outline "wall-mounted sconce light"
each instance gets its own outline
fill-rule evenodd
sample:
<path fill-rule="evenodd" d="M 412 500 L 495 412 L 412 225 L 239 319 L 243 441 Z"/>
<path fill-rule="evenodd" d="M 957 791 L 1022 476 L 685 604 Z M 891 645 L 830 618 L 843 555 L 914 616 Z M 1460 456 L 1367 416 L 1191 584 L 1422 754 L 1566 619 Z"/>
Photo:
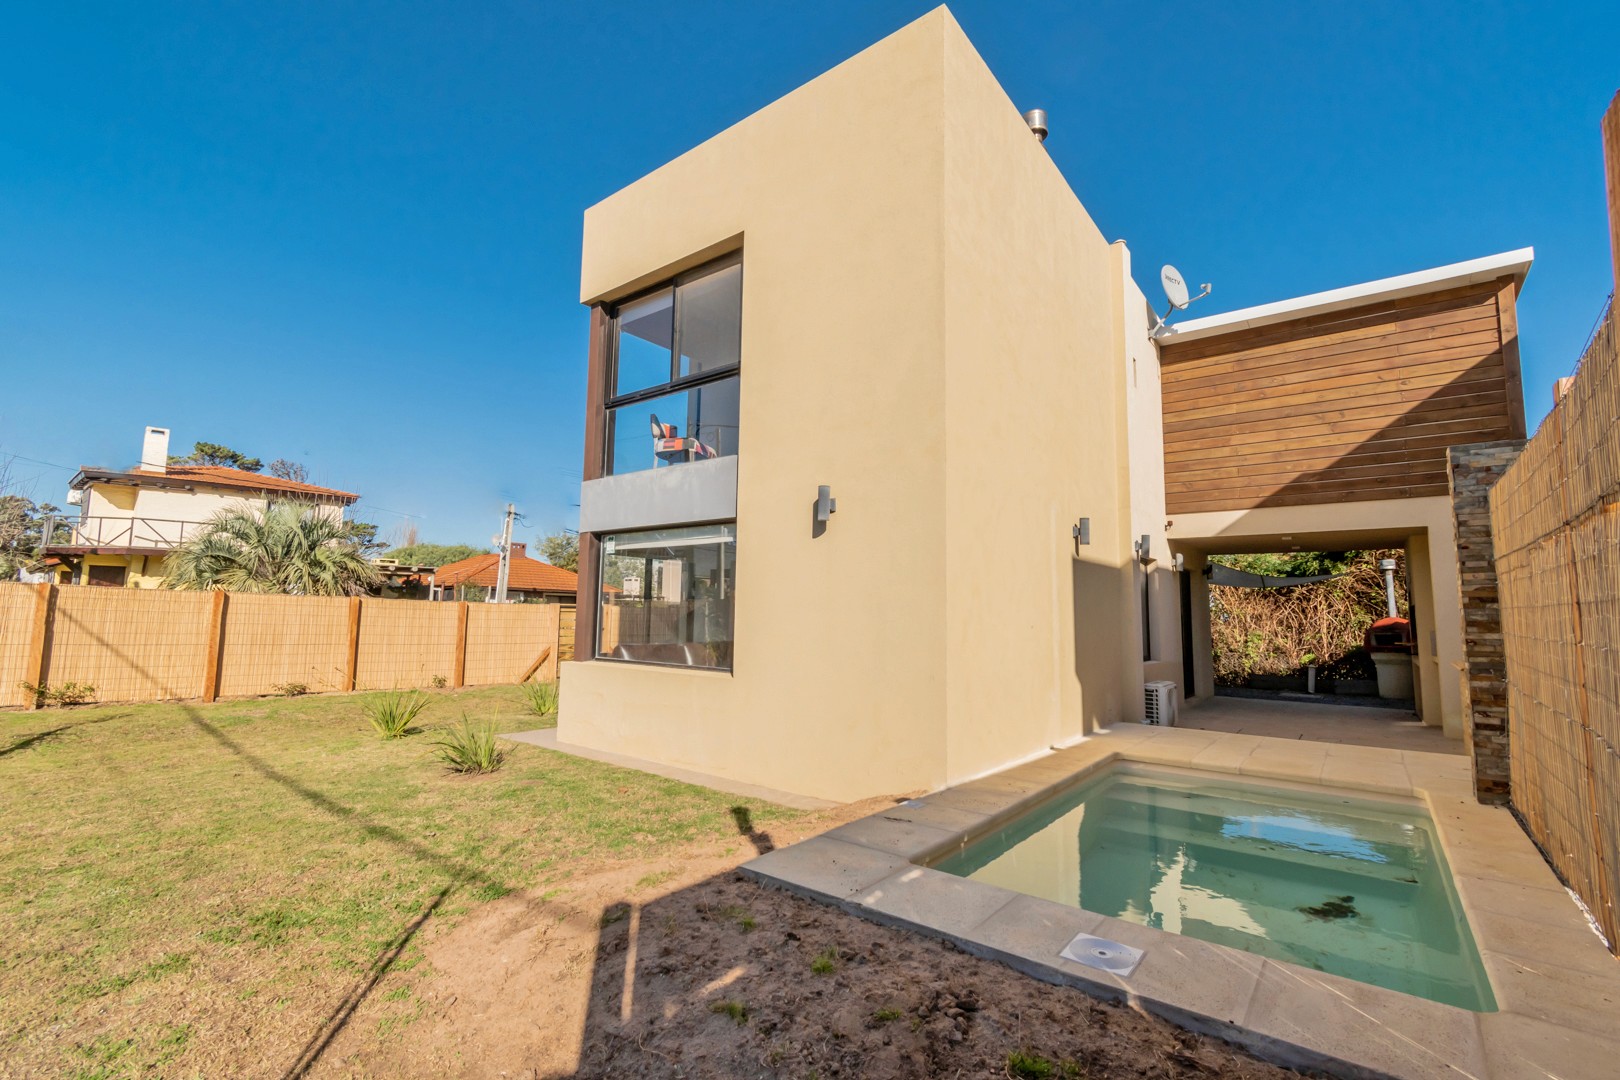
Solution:
<path fill-rule="evenodd" d="M 1076 556 L 1078 556 L 1080 546 L 1090 544 L 1090 520 L 1087 516 L 1078 519 L 1072 530 Z"/>
<path fill-rule="evenodd" d="M 831 514 L 837 511 L 836 500 L 830 496 L 830 487 L 826 485 L 819 485 L 816 503 L 816 521 L 827 522 Z"/>
<path fill-rule="evenodd" d="M 818 494 L 813 506 L 813 522 L 812 533 L 813 537 L 819 537 L 825 533 L 830 516 L 837 511 L 837 500 L 830 495 L 830 485 L 819 485 Z"/>
<path fill-rule="evenodd" d="M 1184 553 L 1179 552 L 1174 555 L 1173 564 L 1174 571 L 1178 573 L 1183 572 L 1185 568 Z"/>
<path fill-rule="evenodd" d="M 1149 534 L 1142 534 L 1137 542 L 1133 546 L 1138 561 L 1146 564 L 1154 561 L 1150 553 L 1150 546 L 1151 538 Z"/>

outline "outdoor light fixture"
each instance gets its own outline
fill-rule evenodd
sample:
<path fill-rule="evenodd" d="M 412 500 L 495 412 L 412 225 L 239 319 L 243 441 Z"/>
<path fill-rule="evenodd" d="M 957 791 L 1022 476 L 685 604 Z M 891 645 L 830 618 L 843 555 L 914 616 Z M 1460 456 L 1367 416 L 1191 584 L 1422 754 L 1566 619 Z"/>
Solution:
<path fill-rule="evenodd" d="M 1078 556 L 1080 546 L 1090 544 L 1090 518 L 1083 517 L 1078 519 L 1072 530 L 1075 548 L 1075 555 Z"/>
<path fill-rule="evenodd" d="M 815 506 L 815 517 L 818 522 L 825 523 L 829 520 L 831 514 L 836 512 L 836 500 L 830 496 L 830 486 L 821 484 L 818 488 L 818 494 Z"/>
<path fill-rule="evenodd" d="M 1154 561 L 1150 553 L 1150 544 L 1151 538 L 1149 534 L 1142 534 L 1139 540 L 1132 546 L 1135 552 L 1139 561 L 1145 564 L 1150 563 Z"/>
<path fill-rule="evenodd" d="M 813 538 L 818 538 L 825 533 L 830 516 L 837 510 L 836 500 L 830 495 L 830 486 L 821 484 L 818 488 L 818 494 L 813 504 L 813 515 L 812 534 Z"/>

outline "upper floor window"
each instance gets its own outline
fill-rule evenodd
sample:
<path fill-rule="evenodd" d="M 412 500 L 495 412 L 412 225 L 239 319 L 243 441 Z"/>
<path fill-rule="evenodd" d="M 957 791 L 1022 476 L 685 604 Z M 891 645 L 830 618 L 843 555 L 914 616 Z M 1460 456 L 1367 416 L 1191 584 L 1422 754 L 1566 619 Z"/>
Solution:
<path fill-rule="evenodd" d="M 610 375 L 607 407 L 606 474 L 620 474 L 737 454 L 738 438 L 742 265 L 739 253 L 685 273 L 668 284 L 619 304 L 612 314 Z"/>

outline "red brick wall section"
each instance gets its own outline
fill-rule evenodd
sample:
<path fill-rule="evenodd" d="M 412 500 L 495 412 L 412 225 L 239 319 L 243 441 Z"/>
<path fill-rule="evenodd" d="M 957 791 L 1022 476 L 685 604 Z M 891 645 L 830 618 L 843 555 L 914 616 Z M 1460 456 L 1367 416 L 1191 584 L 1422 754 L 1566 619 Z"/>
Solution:
<path fill-rule="evenodd" d="M 1488 492 L 1526 446 L 1523 439 L 1453 446 L 1449 448 L 1449 472 L 1463 617 L 1467 732 L 1474 769 L 1476 798 L 1484 804 L 1507 804 L 1510 791 L 1508 699 L 1502 625 Z"/>

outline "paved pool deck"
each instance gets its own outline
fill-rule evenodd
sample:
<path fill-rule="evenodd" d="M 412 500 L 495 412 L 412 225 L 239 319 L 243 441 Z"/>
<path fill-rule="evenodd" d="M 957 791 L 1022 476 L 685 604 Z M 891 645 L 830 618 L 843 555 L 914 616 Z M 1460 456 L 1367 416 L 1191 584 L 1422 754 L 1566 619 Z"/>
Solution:
<path fill-rule="evenodd" d="M 1459 755 L 1467 753 L 1462 740 L 1446 737 L 1439 726 L 1427 726 L 1412 711 L 1337 704 L 1328 699 L 1319 702 L 1218 696 L 1188 701 L 1177 721 L 1183 727 L 1278 738 Z"/>
<path fill-rule="evenodd" d="M 1119 726 L 995 775 L 907 802 L 745 864 L 745 874 L 873 920 L 949 940 L 970 953 L 999 960 L 1038 979 L 1125 1000 L 1194 1030 L 1226 1038 L 1278 1063 L 1356 1077 L 1576 1080 L 1620 1075 L 1620 968 L 1508 810 L 1479 805 L 1472 796 L 1466 756 L 1189 729 Z M 1414 798 L 1430 812 L 1499 1007 L 1497 1012 L 1478 1013 L 1074 908 L 930 869 L 926 864 L 996 828 L 1116 760 L 1253 777 L 1257 783 L 1324 786 L 1352 794 Z M 1080 932 L 1145 950 L 1140 964 L 1128 978 L 1069 961 L 1058 954 Z"/>

